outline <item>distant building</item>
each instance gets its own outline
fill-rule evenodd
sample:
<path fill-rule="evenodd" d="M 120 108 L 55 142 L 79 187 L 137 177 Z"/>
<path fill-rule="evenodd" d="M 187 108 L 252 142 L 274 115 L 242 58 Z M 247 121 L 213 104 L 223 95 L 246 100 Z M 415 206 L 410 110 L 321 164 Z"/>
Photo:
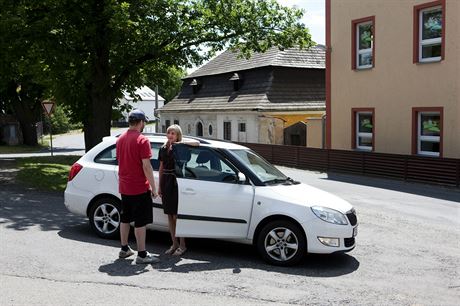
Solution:
<path fill-rule="evenodd" d="M 328 47 L 327 62 L 327 144 L 329 148 L 439 157 L 460 158 L 460 18 L 460 0 L 416 0 L 394 1 L 368 0 L 326 0 L 326 43 Z"/>
<path fill-rule="evenodd" d="M 120 102 L 121 105 L 125 105 L 127 104 L 131 106 L 131 109 L 142 109 L 151 122 L 155 120 L 155 91 L 146 86 L 142 86 L 135 91 L 135 94 L 142 98 L 134 103 L 134 98 L 125 92 L 123 97 Z M 165 99 L 158 94 L 158 109 L 164 106 Z M 120 122 L 128 123 L 128 112 L 123 112 L 123 117 Z"/>
<path fill-rule="evenodd" d="M 179 123 L 185 134 L 244 142 L 279 144 L 287 143 L 299 145 L 305 143 L 311 145 L 304 139 L 308 134 L 310 118 L 321 119 L 325 112 L 325 46 L 318 45 L 307 50 L 292 49 L 280 50 L 274 47 L 263 53 L 254 53 L 250 59 L 239 58 L 237 53 L 227 50 L 194 72 L 184 78 L 180 93 L 171 101 L 159 110 L 163 130 L 172 123 Z M 299 122 L 305 122 L 296 129 L 290 129 L 285 133 L 286 128 Z M 321 146 L 321 135 L 311 139 L 320 139 L 313 146 Z M 291 131 L 298 134 L 294 135 L 288 134 Z M 321 128 L 313 130 L 321 132 Z M 307 130 L 302 132 L 302 126 Z"/>

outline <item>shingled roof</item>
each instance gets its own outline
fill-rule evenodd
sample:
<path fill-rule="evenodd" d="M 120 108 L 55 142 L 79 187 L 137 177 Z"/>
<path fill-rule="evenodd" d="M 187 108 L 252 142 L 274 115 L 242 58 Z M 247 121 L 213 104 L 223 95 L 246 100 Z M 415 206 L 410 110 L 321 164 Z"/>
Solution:
<path fill-rule="evenodd" d="M 203 76 L 215 75 L 269 66 L 278 67 L 307 68 L 312 69 L 325 69 L 325 45 L 317 45 L 307 49 L 292 48 L 280 50 L 276 47 L 272 47 L 264 53 L 255 53 L 248 59 L 238 57 L 239 52 L 227 50 L 216 57 L 195 71 L 184 78 L 185 79 L 193 78 Z"/>

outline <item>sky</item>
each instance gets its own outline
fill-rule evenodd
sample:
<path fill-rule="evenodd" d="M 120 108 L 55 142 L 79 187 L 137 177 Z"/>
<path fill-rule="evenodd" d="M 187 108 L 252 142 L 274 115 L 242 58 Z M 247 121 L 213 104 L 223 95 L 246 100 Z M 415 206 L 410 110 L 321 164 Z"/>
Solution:
<path fill-rule="evenodd" d="M 310 32 L 314 41 L 319 44 L 325 44 L 325 0 L 276 0 L 281 4 L 285 6 L 292 7 L 294 6 L 301 9 L 305 9 L 304 16 L 302 21 L 310 30 Z"/>

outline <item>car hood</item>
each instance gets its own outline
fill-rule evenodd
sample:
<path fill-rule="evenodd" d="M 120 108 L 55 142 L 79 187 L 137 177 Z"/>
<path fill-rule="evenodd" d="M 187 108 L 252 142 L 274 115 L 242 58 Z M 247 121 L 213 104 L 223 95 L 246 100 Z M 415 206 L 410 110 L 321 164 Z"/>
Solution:
<path fill-rule="evenodd" d="M 299 184 L 293 185 L 281 185 L 271 186 L 273 191 L 283 197 L 285 200 L 293 202 L 297 204 L 306 206 L 307 207 L 317 206 L 321 206 L 329 208 L 345 213 L 351 210 L 353 207 L 350 203 L 344 200 L 339 197 L 322 190 L 303 183 Z"/>

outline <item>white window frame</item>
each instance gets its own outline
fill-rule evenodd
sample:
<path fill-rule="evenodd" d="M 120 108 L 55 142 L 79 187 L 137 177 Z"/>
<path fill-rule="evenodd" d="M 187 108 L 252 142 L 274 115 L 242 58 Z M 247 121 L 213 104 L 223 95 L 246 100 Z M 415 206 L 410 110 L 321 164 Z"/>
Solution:
<path fill-rule="evenodd" d="M 356 53 L 356 68 L 359 69 L 366 69 L 373 68 L 374 62 L 373 64 L 373 59 L 371 65 L 360 65 L 360 60 L 359 62 L 360 55 L 368 53 L 372 54 L 371 55 L 372 58 L 373 56 L 374 39 L 372 37 L 371 47 L 367 49 L 364 49 L 360 50 L 359 47 L 360 37 L 359 30 L 360 26 L 371 24 L 373 27 L 373 22 L 371 21 L 364 21 L 366 22 L 358 23 L 356 25 L 356 30 L 355 28 L 356 34 L 356 39 L 355 43 Z"/>
<path fill-rule="evenodd" d="M 418 16 L 419 28 L 418 46 L 419 50 L 419 62 L 435 62 L 440 61 L 442 60 L 442 56 L 433 57 L 427 58 L 423 58 L 423 46 L 440 44 L 442 49 L 442 36 L 437 38 L 427 39 L 423 40 L 422 38 L 423 34 L 423 13 L 437 10 L 441 10 L 441 14 L 442 12 L 442 6 L 433 6 L 435 7 L 430 7 L 425 9 L 421 9 L 419 12 Z M 444 31 L 444 29 L 441 30 Z"/>
<path fill-rule="evenodd" d="M 418 112 L 417 117 L 417 154 L 422 155 L 439 157 L 440 156 L 440 152 L 423 151 L 421 149 L 421 143 L 422 141 L 431 142 L 435 142 L 439 143 L 439 148 L 441 145 L 441 141 L 440 136 L 425 136 L 421 135 L 421 121 L 422 115 L 438 115 L 441 121 L 441 116 L 440 112 Z"/>
<path fill-rule="evenodd" d="M 373 122 L 373 117 L 374 117 L 372 112 L 364 111 L 360 111 L 355 113 L 355 119 L 356 123 L 355 127 L 356 131 L 356 136 L 355 140 L 356 148 L 360 150 L 371 151 L 373 150 L 373 142 L 374 144 L 373 136 L 374 132 L 370 133 L 359 132 L 360 123 L 359 116 L 362 115 L 371 115 Z M 361 146 L 359 145 L 359 141 L 360 137 L 363 138 L 370 138 L 372 143 L 372 146 Z M 374 131 L 374 127 L 373 126 L 372 131 Z"/>

